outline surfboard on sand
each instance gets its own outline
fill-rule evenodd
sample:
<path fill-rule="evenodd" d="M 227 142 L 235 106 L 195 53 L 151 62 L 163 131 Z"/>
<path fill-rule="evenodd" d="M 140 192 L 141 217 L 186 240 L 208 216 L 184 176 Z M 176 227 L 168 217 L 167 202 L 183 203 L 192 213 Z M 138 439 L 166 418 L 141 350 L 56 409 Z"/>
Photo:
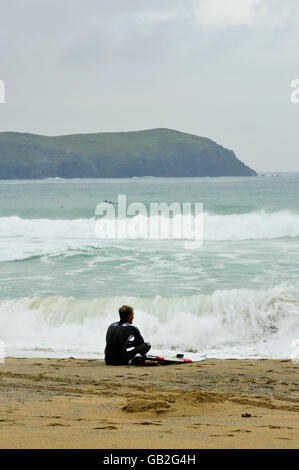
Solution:
<path fill-rule="evenodd" d="M 197 362 L 201 361 L 206 359 L 206 354 L 203 354 L 195 360 L 184 358 L 184 354 L 177 354 L 177 355 L 169 357 L 150 355 L 143 356 L 139 355 L 136 356 L 129 362 L 133 365 L 145 366 L 150 365 L 154 365 L 158 366 L 162 365 L 181 364 L 185 364 Z"/>

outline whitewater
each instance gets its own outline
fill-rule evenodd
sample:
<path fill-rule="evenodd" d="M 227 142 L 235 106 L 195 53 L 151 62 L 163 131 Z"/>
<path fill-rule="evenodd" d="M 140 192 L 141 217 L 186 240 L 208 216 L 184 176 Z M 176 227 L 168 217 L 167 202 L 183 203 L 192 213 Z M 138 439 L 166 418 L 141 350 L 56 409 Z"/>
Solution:
<path fill-rule="evenodd" d="M 103 357 L 107 325 L 116 320 L 119 306 L 126 303 L 135 307 L 135 323 L 152 346 L 152 352 L 170 354 L 181 352 L 194 359 L 204 351 L 210 357 L 256 357 L 295 358 L 299 334 L 299 271 L 298 267 L 299 245 L 299 212 L 297 207 L 299 174 L 283 174 L 278 178 L 222 178 L 97 180 L 0 181 L 1 200 L 0 205 L 0 340 L 4 343 L 7 355 L 27 357 Z M 204 206 L 204 244 L 199 250 L 186 250 L 182 240 L 101 240 L 96 237 L 94 211 L 97 204 L 105 199 L 116 200 L 119 193 L 127 194 L 130 202 L 202 202 Z"/>
<path fill-rule="evenodd" d="M 99 241 L 96 236 L 96 219 L 93 217 L 89 219 L 55 220 L 51 219 L 24 219 L 17 216 L 0 217 L 0 229 L 2 245 L 0 256 L 0 262 L 26 259 L 33 256 L 65 254 L 69 250 L 97 247 L 107 244 L 106 240 Z M 204 213 L 204 241 L 260 240 L 284 238 L 299 238 L 299 215 L 286 211 L 271 213 L 262 211 L 243 214 L 220 215 Z M 117 239 L 112 244 L 117 245 Z"/>
<path fill-rule="evenodd" d="M 204 351 L 211 357 L 290 357 L 294 348 L 292 337 L 299 334 L 299 300 L 296 287 L 279 286 L 265 291 L 244 289 L 240 290 L 215 291 L 212 295 L 206 295 L 165 298 L 158 297 L 151 299 L 128 297 L 101 298 L 89 300 L 81 300 L 56 296 L 44 298 L 26 298 L 15 300 L 5 300 L 0 302 L 0 328 L 3 339 L 12 355 L 22 354 L 27 356 L 60 357 L 76 356 L 81 357 L 89 356 L 102 357 L 105 344 L 105 331 L 108 325 L 115 320 L 117 310 L 120 305 L 127 303 L 134 305 L 138 325 L 145 337 L 150 338 L 153 351 L 171 354 L 175 351 L 183 351 L 195 358 Z"/>

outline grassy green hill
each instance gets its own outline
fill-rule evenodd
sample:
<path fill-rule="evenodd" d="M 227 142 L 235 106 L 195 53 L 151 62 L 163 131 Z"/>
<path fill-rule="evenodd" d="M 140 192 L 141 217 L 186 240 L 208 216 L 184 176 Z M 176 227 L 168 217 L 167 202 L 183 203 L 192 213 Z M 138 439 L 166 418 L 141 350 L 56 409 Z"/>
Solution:
<path fill-rule="evenodd" d="M 224 148 L 209 139 L 169 129 L 155 129 L 150 130 L 131 132 L 111 133 L 76 134 L 52 137 L 24 133 L 6 132 L 0 133 L 0 179 L 23 179 L 55 177 L 69 178 L 90 177 L 99 178 L 145 176 L 178 177 L 201 176 L 249 176 L 256 175 L 255 171 L 249 168 L 236 157 L 233 151 Z"/>

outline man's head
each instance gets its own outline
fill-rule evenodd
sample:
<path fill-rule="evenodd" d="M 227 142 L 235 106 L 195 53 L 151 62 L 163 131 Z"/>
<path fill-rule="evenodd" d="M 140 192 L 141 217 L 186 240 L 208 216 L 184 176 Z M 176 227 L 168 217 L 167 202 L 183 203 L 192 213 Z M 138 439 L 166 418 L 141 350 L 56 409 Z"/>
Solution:
<path fill-rule="evenodd" d="M 134 313 L 134 311 L 132 307 L 127 305 L 123 305 L 123 306 L 119 308 L 119 312 L 120 320 L 124 322 L 126 321 L 129 323 L 133 323 Z"/>

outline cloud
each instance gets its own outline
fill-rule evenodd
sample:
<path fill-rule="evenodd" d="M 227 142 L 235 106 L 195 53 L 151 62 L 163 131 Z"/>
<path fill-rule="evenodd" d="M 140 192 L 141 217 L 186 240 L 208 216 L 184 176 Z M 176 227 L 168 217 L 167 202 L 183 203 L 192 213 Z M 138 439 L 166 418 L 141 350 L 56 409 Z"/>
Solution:
<path fill-rule="evenodd" d="M 216 26 L 220 27 L 231 26 L 241 26 L 253 24 L 257 17 L 266 15 L 268 10 L 266 6 L 262 4 L 261 0 L 202 0 L 198 2 L 196 7 L 195 5 L 195 16 L 198 24 L 208 26 Z"/>

